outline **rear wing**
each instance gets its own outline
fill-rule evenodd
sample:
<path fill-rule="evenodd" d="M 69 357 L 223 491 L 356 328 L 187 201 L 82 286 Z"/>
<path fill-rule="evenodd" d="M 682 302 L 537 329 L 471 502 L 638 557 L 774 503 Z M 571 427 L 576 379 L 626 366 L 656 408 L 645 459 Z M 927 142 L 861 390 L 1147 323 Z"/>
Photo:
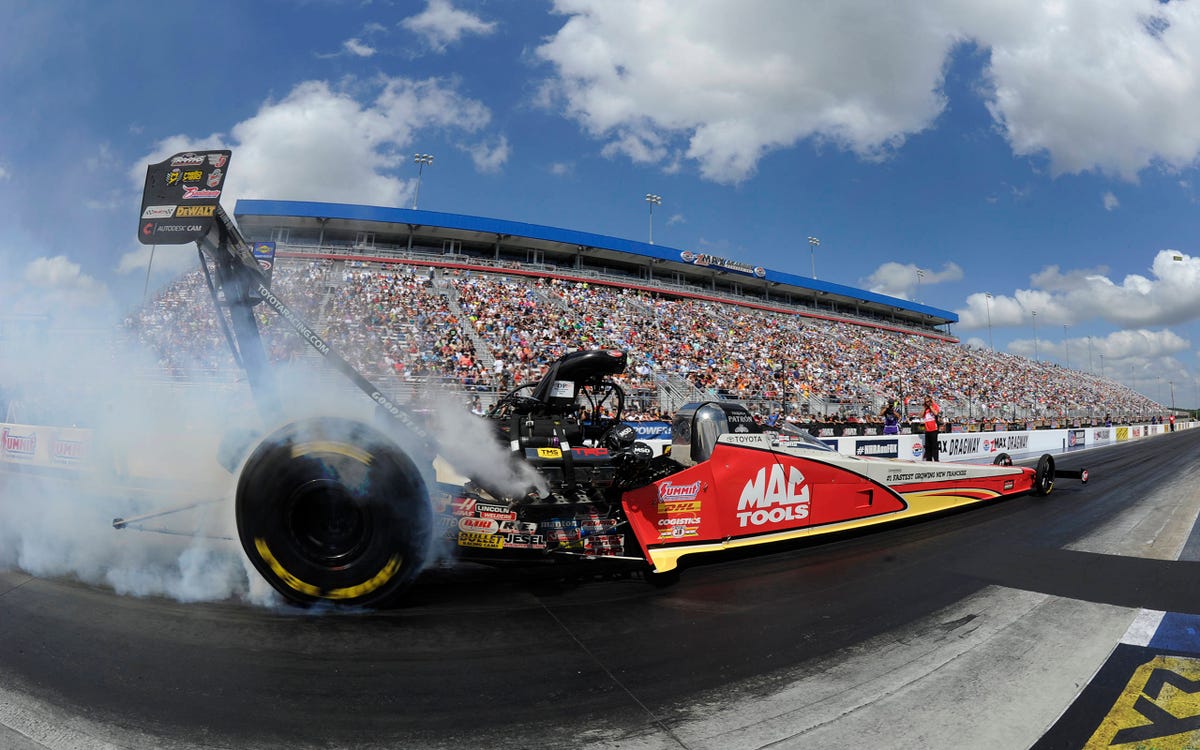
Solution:
<path fill-rule="evenodd" d="M 279 411 L 278 397 L 272 385 L 253 307 L 265 302 L 333 367 L 345 375 L 380 407 L 428 446 L 430 437 L 410 413 L 394 403 L 335 351 L 270 289 L 269 265 L 261 262 L 219 203 L 232 154 L 228 149 L 179 153 L 147 168 L 138 232 L 139 242 L 147 245 L 196 243 L 201 263 L 225 336 L 236 361 L 245 371 L 262 411 L 272 414 Z M 228 308 L 232 334 L 221 308 Z"/>

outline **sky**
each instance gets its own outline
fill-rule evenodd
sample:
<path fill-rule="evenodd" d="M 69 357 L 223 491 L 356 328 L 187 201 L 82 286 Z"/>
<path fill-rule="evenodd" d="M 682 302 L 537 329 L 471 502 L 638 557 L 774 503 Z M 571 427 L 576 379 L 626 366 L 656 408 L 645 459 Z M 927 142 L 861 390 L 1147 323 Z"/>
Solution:
<path fill-rule="evenodd" d="M 6 0 L 0 45 L 0 315 L 47 313 L 62 321 L 117 319 L 197 259 L 189 247 L 159 247 L 148 278 L 149 247 L 137 244 L 135 225 L 146 165 L 182 150 L 219 147 L 234 150 L 222 201 L 230 213 L 238 197 L 411 207 L 418 182 L 416 152 L 435 156 L 420 173 L 419 208 L 587 231 L 705 253 L 914 300 L 959 314 L 953 333 L 964 342 L 1103 374 L 1164 403 L 1200 404 L 1200 173 L 1200 3 L 1195 0 L 400 0 L 213 0 L 185 3 Z"/>

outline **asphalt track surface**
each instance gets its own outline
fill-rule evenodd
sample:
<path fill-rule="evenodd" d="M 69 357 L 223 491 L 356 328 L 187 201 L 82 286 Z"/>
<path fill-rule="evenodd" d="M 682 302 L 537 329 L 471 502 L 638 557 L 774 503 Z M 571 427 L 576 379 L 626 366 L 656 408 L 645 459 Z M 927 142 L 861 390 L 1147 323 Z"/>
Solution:
<path fill-rule="evenodd" d="M 559 570 L 433 570 L 418 582 L 404 608 L 352 614 L 264 608 L 235 602 L 193 604 L 123 596 L 72 581 L 38 579 L 17 571 L 0 571 L 0 748 L 70 750 L 96 747 L 227 748 L 523 747 L 688 748 L 715 747 L 1030 747 L 1075 698 L 1138 608 L 1200 614 L 1200 563 L 1088 551 L 1089 536 L 1105 532 L 1130 542 L 1136 532 L 1111 530 L 1111 521 L 1156 498 L 1176 497 L 1151 537 L 1185 539 L 1195 518 L 1190 497 L 1200 429 L 1059 457 L 1059 468 L 1089 467 L 1090 484 L 1061 479 L 1051 496 L 1018 498 L 874 532 L 701 561 L 686 568 L 677 584 L 660 590 L 635 577 L 572 581 Z M 1009 677 L 988 677 L 960 694 L 972 644 L 1000 619 L 986 602 L 1000 599 L 1028 614 L 1010 618 L 1025 630 L 971 675 L 1009 663 Z M 1100 654 L 1070 666 L 1046 667 L 1046 661 L 1075 654 Z M 918 684 L 927 696 L 896 703 Z"/>

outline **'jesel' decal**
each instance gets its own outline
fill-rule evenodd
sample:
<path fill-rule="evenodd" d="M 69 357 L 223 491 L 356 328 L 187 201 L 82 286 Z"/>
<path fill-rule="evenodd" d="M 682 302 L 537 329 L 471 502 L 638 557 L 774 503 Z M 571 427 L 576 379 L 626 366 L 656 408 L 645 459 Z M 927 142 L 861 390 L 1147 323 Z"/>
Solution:
<path fill-rule="evenodd" d="M 740 527 L 753 526 L 806 519 L 809 515 L 810 501 L 810 490 L 802 472 L 795 466 L 786 467 L 774 462 L 770 467 L 761 467 L 755 476 L 745 484 L 739 499 L 737 516 Z"/>

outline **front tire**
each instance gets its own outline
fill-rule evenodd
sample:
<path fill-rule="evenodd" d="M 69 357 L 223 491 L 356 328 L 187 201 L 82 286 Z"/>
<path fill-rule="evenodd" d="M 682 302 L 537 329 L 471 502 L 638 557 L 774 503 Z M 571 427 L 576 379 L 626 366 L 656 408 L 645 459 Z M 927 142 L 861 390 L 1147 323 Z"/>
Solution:
<path fill-rule="evenodd" d="M 432 511 L 424 479 L 413 461 L 384 435 L 367 425 L 343 419 L 323 418 L 288 424 L 261 442 L 247 461 L 239 478 L 236 500 L 236 519 L 242 548 L 258 572 L 287 599 L 302 606 L 324 601 L 343 606 L 378 606 L 388 603 L 409 586 L 429 557 Z"/>

